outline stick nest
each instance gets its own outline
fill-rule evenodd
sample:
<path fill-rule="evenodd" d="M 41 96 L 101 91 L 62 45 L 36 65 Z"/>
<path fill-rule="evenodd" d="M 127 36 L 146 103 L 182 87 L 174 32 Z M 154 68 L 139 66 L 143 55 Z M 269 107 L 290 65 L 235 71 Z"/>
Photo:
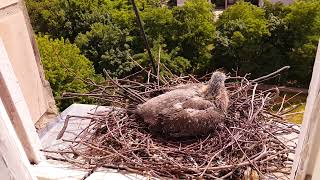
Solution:
<path fill-rule="evenodd" d="M 176 77 L 169 80 L 162 80 L 163 86 L 156 83 L 141 83 L 124 78 L 116 80 L 110 79 L 103 85 L 92 84 L 96 89 L 89 94 L 79 94 L 69 93 L 64 95 L 68 98 L 72 97 L 87 96 L 94 98 L 104 105 L 110 105 L 114 107 L 104 111 L 98 111 L 85 117 L 76 117 L 80 119 L 90 119 L 89 125 L 73 139 L 62 139 L 72 144 L 64 150 L 55 151 L 62 157 L 56 159 L 67 161 L 79 167 L 89 169 L 91 173 L 98 167 L 112 168 L 129 172 L 141 174 L 145 176 L 158 178 L 213 179 L 219 178 L 224 179 L 237 179 L 248 177 L 255 179 L 274 178 L 279 179 L 282 174 L 284 179 L 290 172 L 293 161 L 292 157 L 296 144 L 291 141 L 293 133 L 297 137 L 299 130 L 296 125 L 288 123 L 283 119 L 284 112 L 280 110 L 286 102 L 282 101 L 275 106 L 279 92 L 276 88 L 265 90 L 259 90 L 257 81 L 251 81 L 243 77 L 231 77 L 226 84 L 230 98 L 230 103 L 226 119 L 223 123 L 218 124 L 215 130 L 208 135 L 200 137 L 179 138 L 174 139 L 150 132 L 147 125 L 132 112 L 136 105 L 145 101 L 150 98 L 168 91 L 178 85 L 201 82 L 192 76 L 185 77 Z M 60 139 L 68 124 L 65 125 L 58 138 Z"/>

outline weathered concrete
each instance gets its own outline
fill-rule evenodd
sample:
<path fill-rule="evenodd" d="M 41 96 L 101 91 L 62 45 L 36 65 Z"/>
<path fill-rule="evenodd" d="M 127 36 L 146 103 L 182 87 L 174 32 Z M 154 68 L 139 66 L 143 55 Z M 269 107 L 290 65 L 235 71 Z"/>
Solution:
<path fill-rule="evenodd" d="M 19 0 L 1 0 L 0 4 L 0 8 L 3 8 L 9 6 L 13 4 L 18 3 Z"/>
<path fill-rule="evenodd" d="M 58 135 L 62 128 L 65 120 L 67 116 L 91 116 L 89 113 L 110 110 L 110 107 L 82 104 L 73 104 L 65 110 L 53 121 L 45 128 L 40 132 L 40 136 L 42 143 L 43 149 L 54 150 L 60 150 L 67 147 L 71 144 L 61 140 L 56 140 L 57 135 Z M 50 160 L 46 161 L 48 162 L 42 162 L 37 165 L 32 167 L 32 171 L 35 176 L 40 180 L 61 180 L 78 180 L 82 178 L 87 172 L 87 171 L 75 167 L 67 163 Z M 149 179 L 148 177 L 144 177 L 140 175 L 129 173 L 120 173 L 116 170 L 112 169 L 102 168 L 98 169 L 86 179 L 91 180 L 96 180 L 113 179 L 128 180 L 133 179 L 138 180 L 142 180 Z M 90 119 L 70 118 L 65 132 L 62 138 L 65 139 L 73 139 L 90 123 Z M 51 153 L 51 157 L 56 155 Z"/>
<path fill-rule="evenodd" d="M 26 155 L 22 146 L 17 136 L 9 118 L 9 116 L 6 112 L 4 105 L 0 97 L 0 180 L 8 180 L 6 179 L 14 180 L 30 180 L 34 179 L 30 172 L 30 165 Z"/>
<path fill-rule="evenodd" d="M 33 122 L 26 102 L 20 86 L 19 81 L 16 77 L 14 70 L 9 58 L 3 42 L 0 37 L 0 97 L 4 105 L 5 110 L 0 112 L 1 113 L 7 113 L 14 128 L 19 138 L 30 161 L 35 163 L 39 161 L 41 156 L 39 151 L 41 144 Z"/>
<path fill-rule="evenodd" d="M 312 78 L 310 83 L 308 96 L 302 126 L 301 133 L 299 137 L 299 142 L 296 151 L 296 157 L 294 163 L 293 169 L 291 175 L 291 179 L 304 179 L 312 176 L 316 177 L 311 179 L 318 179 L 317 177 L 320 177 L 320 173 L 318 171 L 320 166 L 320 162 L 316 160 L 320 159 L 320 143 L 319 139 L 320 135 L 320 118 L 319 114 L 320 110 L 320 42 L 319 40 L 317 52 L 314 64 Z"/>
<path fill-rule="evenodd" d="M 34 123 L 43 118 L 48 112 L 55 113 L 56 109 L 50 87 L 44 78 L 43 72 L 37 51 L 28 19 L 24 5 L 20 0 L 0 0 L 0 36 L 3 41 L 10 60 L 28 106 L 32 119 Z"/>

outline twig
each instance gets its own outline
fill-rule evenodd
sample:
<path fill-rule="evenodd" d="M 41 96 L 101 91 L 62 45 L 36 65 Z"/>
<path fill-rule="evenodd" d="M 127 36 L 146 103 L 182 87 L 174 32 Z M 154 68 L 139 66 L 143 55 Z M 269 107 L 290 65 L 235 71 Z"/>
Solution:
<path fill-rule="evenodd" d="M 215 127 L 210 135 L 205 136 L 182 138 L 170 138 L 164 137 L 160 134 L 154 134 L 142 120 L 136 115 L 134 110 L 129 113 L 130 109 L 136 108 L 137 104 L 165 92 L 175 89 L 180 85 L 201 82 L 191 75 L 180 77 L 172 76 L 167 83 L 136 82 L 128 79 L 114 80 L 106 73 L 110 83 L 103 85 L 89 84 L 97 88 L 91 92 L 82 95 L 99 98 L 100 103 L 118 102 L 119 107 L 97 113 L 88 113 L 90 116 L 69 116 L 77 120 L 90 119 L 90 123 L 78 134 L 68 140 L 62 139 L 62 141 L 68 143 L 64 150 L 43 150 L 60 156 L 53 158 L 71 163 L 75 166 L 92 171 L 97 166 L 111 168 L 162 179 L 166 178 L 193 179 L 201 177 L 205 179 L 230 178 L 241 179 L 245 170 L 250 166 L 254 167 L 261 175 L 279 172 L 285 172 L 287 168 L 292 166 L 292 160 L 287 156 L 296 147 L 295 143 L 289 146 L 287 142 L 293 142 L 284 136 L 300 132 L 284 121 L 284 117 L 291 114 L 285 113 L 274 114 L 269 110 L 274 104 L 274 100 L 278 92 L 273 88 L 260 91 L 258 82 L 249 81 L 246 77 L 237 77 L 237 81 L 226 84 L 229 94 L 230 102 L 225 121 Z M 63 134 L 67 127 L 66 121 L 59 134 Z M 69 94 L 70 98 L 80 96 L 81 94 Z M 160 76 L 155 76 L 149 71 L 149 77 L 159 77 L 161 82 Z M 77 158 L 71 158 L 72 153 Z"/>
<path fill-rule="evenodd" d="M 85 180 L 86 179 L 97 170 L 100 166 L 101 165 L 97 165 L 88 172 L 84 175 L 85 176 L 81 178 L 81 180 Z"/>
<path fill-rule="evenodd" d="M 252 82 L 259 82 L 260 81 L 268 78 L 278 74 L 282 71 L 290 68 L 290 66 L 285 66 L 267 75 L 257 78 L 253 80 L 250 81 Z"/>
<path fill-rule="evenodd" d="M 238 140 L 237 140 L 226 126 L 223 127 L 226 128 L 226 129 L 231 136 L 234 140 L 242 153 L 243 153 L 245 157 L 248 161 L 249 163 L 250 161 L 250 164 L 261 174 L 259 175 L 263 175 L 259 169 L 254 163 L 255 162 L 252 162 L 245 152 L 244 152 L 242 148 L 238 142 Z"/>
<path fill-rule="evenodd" d="M 57 140 L 61 139 L 63 135 L 67 128 L 70 117 L 71 116 L 67 116 L 64 122 L 64 125 L 60 132 L 58 134 L 56 140 Z"/>

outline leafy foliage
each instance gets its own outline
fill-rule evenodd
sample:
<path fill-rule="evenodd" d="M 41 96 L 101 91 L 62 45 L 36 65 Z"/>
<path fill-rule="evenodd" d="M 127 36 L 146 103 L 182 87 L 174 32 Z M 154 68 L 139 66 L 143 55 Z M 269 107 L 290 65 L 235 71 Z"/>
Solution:
<path fill-rule="evenodd" d="M 53 37 L 63 37 L 77 44 L 83 54 L 94 63 L 94 66 L 97 73 L 101 73 L 103 68 L 109 69 L 114 76 L 123 76 L 130 72 L 133 68 L 131 61 L 128 61 L 128 54 L 132 55 L 144 53 L 144 47 L 131 5 L 129 1 L 115 0 L 54 0 L 50 1 L 50 6 L 46 6 L 46 0 L 41 0 L 35 1 L 29 0 L 27 2 L 29 10 L 37 10 L 31 17 L 35 30 L 45 34 L 49 34 Z M 162 5 L 161 1 L 153 0 L 143 0 L 137 2 L 146 31 L 150 42 L 156 41 L 160 38 L 168 51 L 173 53 L 192 64 L 194 70 L 203 68 L 211 58 L 210 48 L 212 48 L 213 39 L 215 32 L 215 26 L 213 22 L 214 17 L 212 12 L 213 6 L 208 4 L 206 0 L 191 0 L 184 6 L 171 9 Z"/>
<path fill-rule="evenodd" d="M 222 14 L 217 23 L 217 37 L 215 43 L 216 47 L 213 52 L 213 59 L 212 64 L 216 67 L 223 67 L 229 70 L 237 69 L 240 74 L 249 72 L 254 76 L 260 76 L 286 65 L 290 65 L 291 69 L 287 74 L 277 79 L 276 83 L 282 83 L 289 85 L 307 87 L 310 80 L 317 45 L 320 35 L 319 29 L 320 15 L 319 7 L 320 1 L 297 1 L 290 6 L 286 6 L 280 3 L 272 4 L 267 2 L 263 8 L 259 8 L 248 3 L 241 1 L 231 7 Z"/>
<path fill-rule="evenodd" d="M 289 7 L 290 11 L 284 19 L 288 25 L 288 30 L 287 34 L 290 34 L 291 38 L 287 40 L 289 40 L 289 47 L 291 47 L 291 51 L 289 51 L 289 55 L 290 63 L 292 66 L 293 71 L 291 72 L 290 77 L 292 81 L 296 81 L 295 85 L 302 85 L 307 86 L 311 78 L 312 72 L 312 67 L 314 60 L 318 43 L 320 36 L 320 1 L 312 0 L 307 1 L 298 1 Z"/>
<path fill-rule="evenodd" d="M 181 56 L 185 58 L 190 60 L 194 71 L 206 71 L 206 67 L 211 57 L 210 51 L 212 47 L 213 42 L 215 33 L 214 16 L 213 11 L 214 6 L 208 3 L 207 0 L 188 0 L 183 7 L 176 7 L 173 9 L 174 23 L 173 36 L 172 34 L 172 38 L 177 41 L 172 46 L 181 48 Z"/>
<path fill-rule="evenodd" d="M 317 46 L 320 35 L 319 27 L 320 17 L 320 2 L 311 0 L 312 1 L 297 1 L 290 6 L 286 6 L 279 3 L 275 4 L 267 3 L 264 8 L 269 22 L 269 28 L 271 35 L 265 43 L 263 56 L 261 57 L 268 65 L 261 69 L 263 70 L 274 65 L 277 67 L 290 64 L 291 68 L 286 77 L 280 81 L 289 85 L 307 87 L 310 81 L 312 73 L 312 69 Z"/>
<path fill-rule="evenodd" d="M 89 89 L 88 85 L 83 81 L 89 78 L 92 79 L 96 78 L 92 64 L 87 58 L 80 54 L 80 50 L 75 46 L 77 45 L 71 44 L 67 39 L 66 42 L 63 38 L 59 39 L 50 39 L 48 35 L 43 36 L 39 35 L 36 38 L 41 57 L 42 63 L 44 67 L 46 77 L 50 83 L 52 89 L 58 106 L 63 109 L 72 103 L 72 101 L 62 101 L 61 97 L 64 92 L 86 93 Z M 84 98 L 81 102 L 87 101 Z"/>
<path fill-rule="evenodd" d="M 268 22 L 265 16 L 264 10 L 247 2 L 242 1 L 232 6 L 222 13 L 217 22 L 217 30 L 216 47 L 214 50 L 214 55 L 218 60 L 216 62 L 218 66 L 226 65 L 229 69 L 237 67 L 240 73 L 249 72 L 253 72 L 258 69 L 259 57 L 262 54 L 261 49 L 266 38 L 270 37 L 270 32 L 268 28 Z"/>
<path fill-rule="evenodd" d="M 153 57 L 155 57 L 156 64 L 160 67 L 160 75 L 164 76 L 165 77 L 170 77 L 174 74 L 184 74 L 191 65 L 189 61 L 183 57 L 179 56 L 178 55 L 179 49 L 177 48 L 170 51 L 167 48 L 165 44 L 160 41 L 162 40 L 159 40 L 154 42 L 154 46 L 151 50 L 153 55 Z M 146 52 L 145 53 L 137 54 L 133 57 L 143 66 L 146 66 L 149 58 Z"/>
<path fill-rule="evenodd" d="M 213 6 L 206 0 L 187 0 L 183 7 L 173 7 L 165 6 L 161 0 L 138 0 L 136 1 L 153 54 L 157 63 L 160 51 L 161 72 L 163 75 L 193 73 L 202 75 L 220 67 L 227 71 L 238 70 L 238 74 L 250 73 L 254 77 L 263 75 L 288 64 L 292 67 L 288 72 L 272 82 L 296 86 L 307 87 L 310 80 L 317 44 L 320 34 L 320 0 L 299 0 L 288 6 L 278 3 L 273 4 L 266 2 L 263 8 L 252 5 L 257 2 L 253 0 L 244 0 L 240 1 L 226 9 L 216 22 L 214 21 Z M 60 39 L 66 43 L 75 43 L 79 48 L 74 54 L 82 54 L 92 62 L 96 73 L 101 74 L 103 68 L 107 69 L 113 77 L 123 77 L 138 70 L 137 65 L 132 61 L 131 57 L 143 66 L 148 66 L 147 55 L 130 1 L 125 0 L 26 0 L 32 24 L 37 33 L 47 34 L 51 37 Z"/>
<path fill-rule="evenodd" d="M 102 73 L 103 68 L 111 72 L 112 76 L 121 76 L 131 71 L 134 66 L 132 62 L 129 58 L 130 54 L 130 47 L 128 43 L 130 42 L 127 32 L 121 30 L 115 26 L 111 24 L 107 25 L 99 23 L 96 23 L 91 26 L 91 30 L 86 32 L 86 34 L 79 34 L 75 42 L 82 51 L 94 64 L 95 69 L 97 73 Z"/>

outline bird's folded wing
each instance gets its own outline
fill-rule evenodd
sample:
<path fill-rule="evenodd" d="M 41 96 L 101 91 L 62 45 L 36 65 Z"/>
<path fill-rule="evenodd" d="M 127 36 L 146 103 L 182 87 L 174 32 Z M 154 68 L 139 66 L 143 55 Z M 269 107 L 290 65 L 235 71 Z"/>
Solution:
<path fill-rule="evenodd" d="M 189 136 L 194 136 L 207 133 L 211 131 L 215 127 L 217 123 L 221 122 L 224 118 L 224 114 L 220 112 L 216 111 L 216 107 L 210 107 L 206 109 L 198 109 L 188 108 L 184 109 L 170 108 L 163 110 L 160 114 L 158 121 L 163 133 L 170 134 L 168 135 L 178 137 Z M 197 104 L 198 105 L 193 107 L 198 107 L 201 105 Z M 202 101 L 197 101 L 200 102 Z"/>
<path fill-rule="evenodd" d="M 181 104 L 182 108 L 185 109 L 204 110 L 207 109 L 211 107 L 215 107 L 215 104 L 210 101 L 205 99 L 201 97 L 195 97 L 190 99 L 189 99 L 182 103 Z"/>

